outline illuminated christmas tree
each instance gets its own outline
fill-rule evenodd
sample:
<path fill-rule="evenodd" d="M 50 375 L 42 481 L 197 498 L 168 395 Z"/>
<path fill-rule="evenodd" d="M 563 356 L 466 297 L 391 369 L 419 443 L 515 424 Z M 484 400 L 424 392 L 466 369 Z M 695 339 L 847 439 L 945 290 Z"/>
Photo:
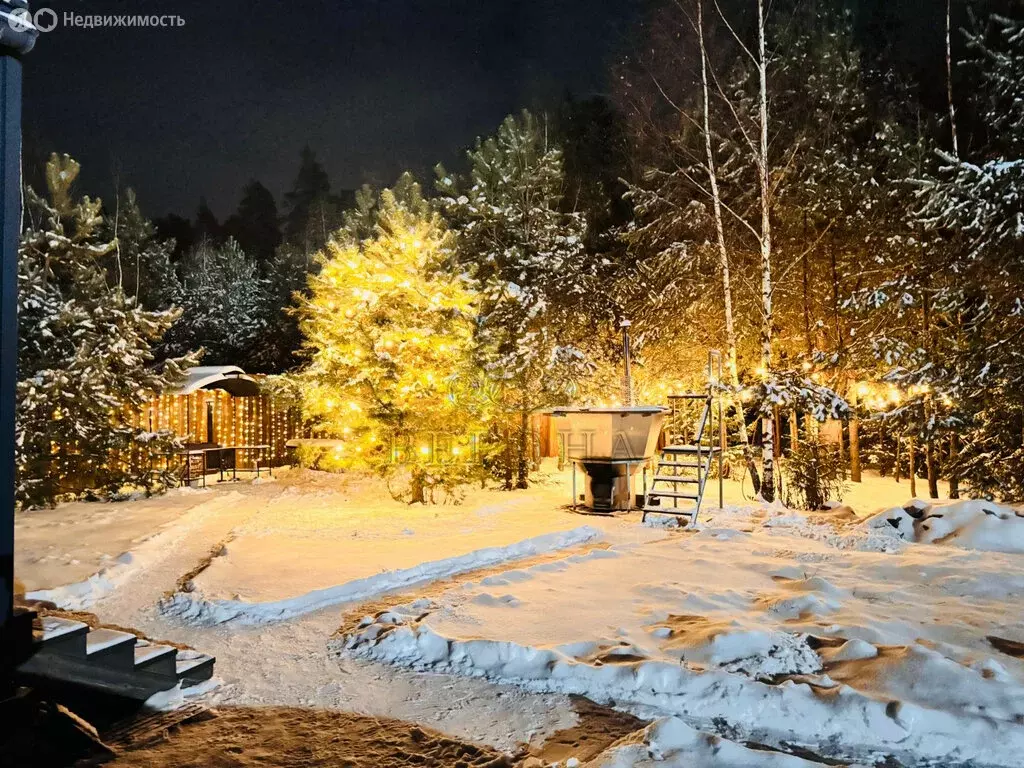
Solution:
<path fill-rule="evenodd" d="M 484 428 L 486 397 L 470 367 L 476 311 L 475 298 L 464 278 L 443 269 L 450 256 L 450 237 L 437 215 L 431 213 L 417 185 L 407 183 L 379 195 L 373 236 L 360 241 L 345 229 L 339 232 L 319 257 L 323 269 L 310 279 L 310 295 L 300 307 L 301 325 L 310 362 L 302 380 L 304 409 L 321 436 L 339 441 L 318 457 L 318 464 L 331 468 L 370 467 L 389 477 L 410 475 L 410 487 L 400 495 L 412 502 L 429 500 L 431 489 L 439 485 L 450 491 L 467 476 L 477 449 L 475 436 Z"/>

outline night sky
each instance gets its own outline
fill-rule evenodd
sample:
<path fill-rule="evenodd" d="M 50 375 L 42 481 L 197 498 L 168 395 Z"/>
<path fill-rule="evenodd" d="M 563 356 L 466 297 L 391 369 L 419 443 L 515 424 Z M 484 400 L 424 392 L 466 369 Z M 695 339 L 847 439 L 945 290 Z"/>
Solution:
<path fill-rule="evenodd" d="M 422 176 L 438 161 L 450 162 L 479 135 L 491 133 L 504 116 L 523 107 L 542 108 L 556 105 L 567 91 L 582 97 L 607 91 L 609 65 L 628 42 L 648 0 L 214 0 L 139 0 L 135 2 L 52 0 L 48 7 L 85 14 L 180 14 L 187 22 L 183 28 L 58 29 L 43 36 L 26 63 L 25 94 L 26 163 L 37 167 L 50 151 L 68 152 L 84 165 L 80 192 L 109 197 L 115 180 L 137 189 L 144 212 L 155 217 L 171 211 L 190 217 L 203 195 L 222 220 L 235 209 L 243 186 L 251 178 L 261 179 L 279 199 L 294 177 L 301 148 L 309 143 L 327 168 L 335 189 L 354 188 L 363 182 L 388 183 L 407 167 Z M 850 0 L 859 5 L 902 6 L 899 35 L 916 57 L 923 8 L 933 12 L 938 0 Z"/>
<path fill-rule="evenodd" d="M 580 96 L 605 90 L 610 57 L 623 41 L 637 10 L 632 0 L 365 0 L 263 0 L 49 2 L 58 13 L 176 13 L 187 19 L 185 28 L 59 29 L 42 36 L 26 65 L 25 92 L 26 143 L 30 161 L 56 150 L 71 154 L 84 165 L 80 192 L 109 195 L 115 176 L 138 190 L 143 210 L 152 217 L 171 211 L 191 216 L 202 194 L 222 220 L 234 210 L 245 182 L 258 177 L 279 197 L 295 177 L 300 149 L 309 143 L 327 168 L 335 188 L 355 187 L 366 181 L 388 183 L 407 167 L 424 174 L 437 161 L 450 161 L 478 135 L 490 133 L 505 115 L 522 107 L 555 104 L 567 89 Z"/>

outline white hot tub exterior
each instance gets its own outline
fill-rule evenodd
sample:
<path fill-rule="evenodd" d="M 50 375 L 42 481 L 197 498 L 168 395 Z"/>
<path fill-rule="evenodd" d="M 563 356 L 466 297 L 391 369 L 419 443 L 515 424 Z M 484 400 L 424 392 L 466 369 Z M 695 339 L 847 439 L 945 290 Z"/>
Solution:
<path fill-rule="evenodd" d="M 630 461 L 642 462 L 652 457 L 657 449 L 657 441 L 669 409 L 657 406 L 635 406 L 637 407 L 604 408 L 571 407 L 551 410 L 551 415 L 559 438 L 565 446 L 566 458 L 583 460 Z"/>
<path fill-rule="evenodd" d="M 655 453 L 660 433 L 669 409 L 655 406 L 620 408 L 574 408 L 554 409 L 550 412 L 566 458 L 580 466 L 585 476 L 583 501 L 585 506 L 595 512 L 607 513 L 632 509 L 635 497 L 632 479 Z M 577 502 L 574 476 L 574 507 Z"/>

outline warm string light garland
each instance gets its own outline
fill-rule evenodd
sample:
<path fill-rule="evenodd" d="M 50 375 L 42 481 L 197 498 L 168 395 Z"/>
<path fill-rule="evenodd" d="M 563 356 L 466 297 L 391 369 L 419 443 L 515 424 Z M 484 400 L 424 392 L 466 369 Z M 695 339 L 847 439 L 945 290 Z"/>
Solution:
<path fill-rule="evenodd" d="M 263 458 L 280 465 L 287 457 L 287 441 L 303 436 L 302 422 L 295 408 L 278 402 L 272 396 L 266 395 L 242 398 L 236 398 L 220 390 L 203 390 L 187 395 L 159 395 L 143 408 L 133 420 L 138 426 L 146 424 L 151 432 L 169 431 L 179 436 L 184 442 L 204 444 L 208 442 L 224 446 L 267 445 L 271 448 Z M 245 451 L 239 456 L 240 468 L 255 463 L 257 453 Z M 212 434 L 208 434 L 208 412 L 212 417 Z"/>

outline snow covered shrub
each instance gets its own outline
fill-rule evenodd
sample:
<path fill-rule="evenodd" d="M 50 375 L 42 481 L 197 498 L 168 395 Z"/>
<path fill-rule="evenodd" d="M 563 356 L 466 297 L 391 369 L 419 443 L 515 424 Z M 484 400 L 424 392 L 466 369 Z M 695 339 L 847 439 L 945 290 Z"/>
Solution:
<path fill-rule="evenodd" d="M 783 469 L 787 483 L 783 493 L 787 507 L 814 510 L 822 509 L 828 501 L 840 501 L 846 489 L 847 466 L 839 450 L 832 446 L 815 442 L 801 444 L 784 463 Z"/>
<path fill-rule="evenodd" d="M 26 197 L 26 224 L 19 251 L 19 334 L 16 437 L 17 499 L 22 506 L 45 506 L 63 498 L 83 496 L 115 496 L 127 486 L 151 491 L 169 482 L 158 458 L 175 443 L 167 433 L 153 434 L 138 424 L 137 415 L 150 397 L 182 382 L 184 368 L 197 364 L 192 355 L 154 365 L 153 347 L 177 318 L 178 310 L 146 311 L 117 284 L 111 285 L 101 263 L 117 246 L 104 238 L 100 200 L 72 201 L 70 191 L 80 166 L 68 157 L 53 155 L 47 167 L 50 201 L 28 190 Z"/>

